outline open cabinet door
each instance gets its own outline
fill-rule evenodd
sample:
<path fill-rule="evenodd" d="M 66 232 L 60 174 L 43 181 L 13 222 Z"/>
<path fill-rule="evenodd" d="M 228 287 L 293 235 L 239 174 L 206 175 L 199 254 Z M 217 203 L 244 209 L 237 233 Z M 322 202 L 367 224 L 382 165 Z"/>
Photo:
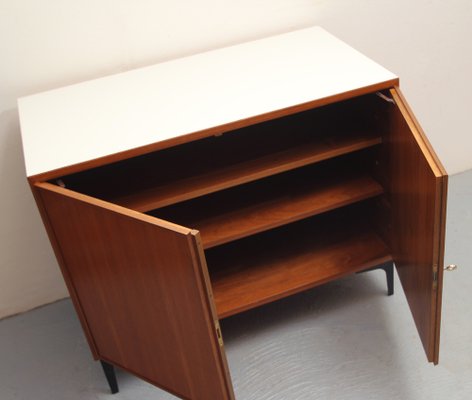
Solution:
<path fill-rule="evenodd" d="M 396 88 L 390 91 L 396 105 L 390 105 L 390 130 L 387 141 L 390 175 L 390 196 L 392 215 L 392 246 L 393 258 L 418 331 L 429 361 L 437 364 L 439 353 L 443 262 L 447 181 L 447 175 L 398 89 Z"/>
<path fill-rule="evenodd" d="M 35 183 L 33 187 L 54 244 L 65 277 L 92 347 L 95 357 L 116 365 L 181 398 L 195 400 L 234 399 L 218 324 L 211 295 L 206 264 L 199 240 L 198 232 L 47 183 Z"/>

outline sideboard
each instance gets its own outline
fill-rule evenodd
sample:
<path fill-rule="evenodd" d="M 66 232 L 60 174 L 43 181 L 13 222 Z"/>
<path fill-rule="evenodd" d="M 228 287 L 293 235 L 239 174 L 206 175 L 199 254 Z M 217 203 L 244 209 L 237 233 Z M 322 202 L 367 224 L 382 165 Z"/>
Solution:
<path fill-rule="evenodd" d="M 221 400 L 234 398 L 219 320 L 350 274 L 378 267 L 388 268 L 395 265 L 428 360 L 438 363 L 447 181 L 446 173 L 400 91 L 398 77 L 317 26 L 178 59 L 18 99 L 27 176 L 94 359 L 101 361 L 113 392 L 118 390 L 113 368 L 117 366 L 181 398 L 196 400 Z"/>

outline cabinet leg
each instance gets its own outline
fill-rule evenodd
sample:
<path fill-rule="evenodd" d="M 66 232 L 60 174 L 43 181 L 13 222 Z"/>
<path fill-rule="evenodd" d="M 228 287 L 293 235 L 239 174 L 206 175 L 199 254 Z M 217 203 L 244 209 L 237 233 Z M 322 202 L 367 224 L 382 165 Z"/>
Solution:
<path fill-rule="evenodd" d="M 389 296 L 394 294 L 394 266 L 393 262 L 389 262 L 358 272 L 362 273 L 375 270 L 382 269 L 384 270 L 386 274 L 387 284 L 387 293 Z"/>
<path fill-rule="evenodd" d="M 101 360 L 100 361 L 101 365 L 105 375 L 110 388 L 112 394 L 116 394 L 119 390 L 116 377 L 115 370 L 113 365 Z"/>
<path fill-rule="evenodd" d="M 387 263 L 385 268 L 384 269 L 386 273 L 387 282 L 388 294 L 389 296 L 394 294 L 394 266 L 393 262 L 389 262 L 391 263 Z"/>

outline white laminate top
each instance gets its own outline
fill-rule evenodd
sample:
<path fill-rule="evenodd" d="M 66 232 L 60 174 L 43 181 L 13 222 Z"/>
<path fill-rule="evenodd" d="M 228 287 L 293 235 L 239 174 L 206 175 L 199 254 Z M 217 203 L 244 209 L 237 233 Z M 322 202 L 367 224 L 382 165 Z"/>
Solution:
<path fill-rule="evenodd" d="M 32 176 L 184 135 L 293 106 L 396 79 L 395 75 L 320 28 L 313 27 L 174 60 L 22 98 L 18 102 L 27 175 Z"/>

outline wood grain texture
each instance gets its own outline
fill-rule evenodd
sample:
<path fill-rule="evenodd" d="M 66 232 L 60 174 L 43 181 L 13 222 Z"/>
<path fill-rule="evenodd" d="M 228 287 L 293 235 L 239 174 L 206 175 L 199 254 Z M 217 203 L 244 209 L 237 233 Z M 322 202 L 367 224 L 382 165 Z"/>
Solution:
<path fill-rule="evenodd" d="M 214 321 L 216 317 L 210 307 L 202 270 L 205 265 L 197 262 L 200 254 L 195 232 L 116 206 L 45 183 L 36 185 L 46 209 L 46 213 L 59 244 L 64 260 L 64 265 L 73 282 L 100 357 L 182 398 L 189 399 L 232 399 L 231 383 L 216 335 Z"/>
<path fill-rule="evenodd" d="M 29 183 L 44 225 L 56 258 L 60 267 L 61 272 L 76 312 L 91 351 L 92 355 L 95 360 L 99 359 L 98 350 L 91 331 L 85 314 L 72 278 L 69 273 L 66 267 L 65 260 L 62 254 L 58 239 L 50 222 L 47 213 L 46 208 L 39 190 L 36 185 L 29 180 Z"/>
<path fill-rule="evenodd" d="M 358 219 L 346 216 L 334 216 L 330 213 L 309 221 L 303 221 L 292 225 L 213 249 L 207 252 L 207 259 L 210 271 L 217 311 L 220 318 L 224 318 L 296 293 L 351 273 L 391 260 L 389 250 L 384 242 L 367 226 Z"/>
<path fill-rule="evenodd" d="M 381 143 L 381 137 L 368 134 L 357 134 L 352 136 L 346 136 L 334 139 L 330 138 L 311 143 L 270 154 L 257 158 L 244 161 L 217 169 L 212 169 L 195 176 L 190 176 L 186 178 L 171 182 L 165 185 L 135 192 L 128 195 L 111 199 L 115 203 L 134 210 L 144 212 L 221 190 L 307 165 L 370 147 Z"/>
<path fill-rule="evenodd" d="M 175 222 L 200 230 L 203 246 L 206 249 L 248 236 L 350 204 L 376 196 L 383 192 L 383 188 L 368 175 L 340 172 L 337 176 L 325 170 L 321 169 L 318 176 L 313 173 L 300 175 L 292 174 L 275 179 L 269 179 L 260 183 L 249 185 L 209 197 L 205 197 L 198 201 L 188 202 L 183 206 L 177 206 L 170 210 L 157 210 L 152 214 Z"/>
<path fill-rule="evenodd" d="M 445 208 L 447 184 L 447 177 L 445 172 L 418 125 L 411 115 L 397 89 L 391 89 L 391 94 L 396 104 L 389 107 L 390 129 L 385 146 L 389 153 L 389 186 L 387 191 L 391 202 L 392 222 L 392 250 L 395 264 L 421 339 L 429 361 L 437 363 L 439 355 L 439 338 L 442 280 L 445 219 Z M 437 283 L 433 281 L 437 273 Z"/>

